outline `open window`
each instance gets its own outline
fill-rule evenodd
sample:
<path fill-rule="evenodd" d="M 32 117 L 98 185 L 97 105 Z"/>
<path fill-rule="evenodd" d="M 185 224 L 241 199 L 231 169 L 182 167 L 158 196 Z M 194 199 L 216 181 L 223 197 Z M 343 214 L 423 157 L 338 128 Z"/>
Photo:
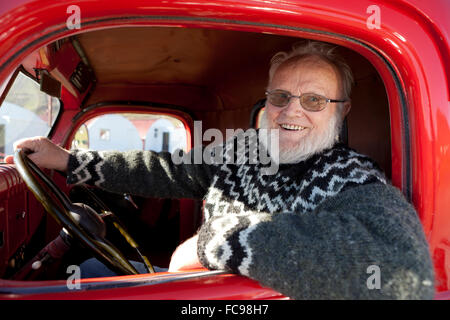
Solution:
<path fill-rule="evenodd" d="M 13 143 L 20 139 L 36 136 L 47 136 L 49 133 L 60 111 L 61 107 L 59 99 L 41 91 L 40 84 L 21 70 L 18 70 L 12 78 L 1 99 L 0 114 L 0 158 L 13 153 Z"/>

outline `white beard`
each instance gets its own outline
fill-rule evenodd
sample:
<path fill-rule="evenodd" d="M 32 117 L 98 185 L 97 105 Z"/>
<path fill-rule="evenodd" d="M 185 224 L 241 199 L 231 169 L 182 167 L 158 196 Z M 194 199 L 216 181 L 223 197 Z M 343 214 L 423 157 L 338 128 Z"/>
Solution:
<path fill-rule="evenodd" d="M 279 163 L 297 163 L 306 160 L 315 154 L 333 146 L 336 142 L 342 125 L 343 120 L 340 113 L 338 109 L 332 118 L 324 133 L 320 135 L 308 135 L 301 140 L 295 147 L 279 145 L 279 156 L 278 154 Z M 266 112 L 265 111 L 261 117 L 260 124 L 260 129 L 272 129 L 269 125 Z M 271 132 L 271 130 L 267 130 L 267 132 Z"/>

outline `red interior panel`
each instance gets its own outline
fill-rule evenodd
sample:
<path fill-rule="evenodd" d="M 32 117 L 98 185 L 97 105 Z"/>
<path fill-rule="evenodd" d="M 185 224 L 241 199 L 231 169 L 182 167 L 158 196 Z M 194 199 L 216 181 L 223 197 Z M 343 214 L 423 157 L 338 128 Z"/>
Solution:
<path fill-rule="evenodd" d="M 13 165 L 2 164 L 0 167 L 0 235 L 2 238 L 0 242 L 0 274 L 3 274 L 6 269 L 9 260 L 22 245 L 25 245 L 37 227 L 43 215 L 42 206 L 36 202 L 35 198 L 29 191 Z M 27 199 L 34 199 L 29 203 L 32 205 L 27 205 Z"/>

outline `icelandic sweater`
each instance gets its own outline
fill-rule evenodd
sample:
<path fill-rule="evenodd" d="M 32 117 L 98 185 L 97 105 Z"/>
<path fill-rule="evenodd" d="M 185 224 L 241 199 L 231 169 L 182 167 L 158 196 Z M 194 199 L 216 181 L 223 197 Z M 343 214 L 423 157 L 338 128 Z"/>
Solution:
<path fill-rule="evenodd" d="M 373 161 L 349 148 L 339 144 L 302 162 L 294 164 L 281 164 L 275 175 L 261 175 L 262 165 L 245 163 L 231 164 L 227 162 L 219 164 L 174 164 L 170 153 L 146 151 L 117 152 L 113 151 L 72 151 L 68 163 L 68 184 L 87 183 L 117 193 L 128 193 L 147 197 L 204 199 L 204 221 L 199 231 L 198 256 L 201 264 L 210 269 L 222 269 L 249 277 L 293 299 L 432 299 L 434 295 L 433 268 L 427 243 L 417 214 L 398 189 L 390 185 Z M 188 155 L 193 158 L 193 151 Z"/>

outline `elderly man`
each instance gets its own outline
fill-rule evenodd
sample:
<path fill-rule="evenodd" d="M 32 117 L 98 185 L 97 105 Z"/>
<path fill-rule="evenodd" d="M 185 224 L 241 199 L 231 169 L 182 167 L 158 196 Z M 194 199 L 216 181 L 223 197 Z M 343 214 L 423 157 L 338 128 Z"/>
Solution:
<path fill-rule="evenodd" d="M 189 197 L 205 200 L 205 221 L 196 235 L 179 246 L 172 256 L 169 272 L 201 264 L 210 269 L 221 269 L 247 276 L 294 299 L 341 299 L 402 298 L 430 299 L 434 296 L 433 269 L 427 244 L 416 212 L 399 191 L 388 183 L 376 165 L 368 158 L 337 142 L 343 119 L 350 109 L 351 72 L 348 66 L 333 54 L 333 48 L 326 44 L 311 41 L 296 47 L 289 53 L 279 53 L 273 58 L 269 76 L 266 107 L 261 128 L 278 129 L 279 141 L 279 171 L 272 175 L 261 175 L 262 165 L 245 163 L 237 164 L 174 164 L 169 154 L 137 151 L 125 152 L 66 151 L 41 138 L 29 139 L 15 145 L 33 150 L 31 157 L 39 166 L 68 171 L 68 183 L 89 183 L 116 192 L 125 192 L 152 197 Z"/>

